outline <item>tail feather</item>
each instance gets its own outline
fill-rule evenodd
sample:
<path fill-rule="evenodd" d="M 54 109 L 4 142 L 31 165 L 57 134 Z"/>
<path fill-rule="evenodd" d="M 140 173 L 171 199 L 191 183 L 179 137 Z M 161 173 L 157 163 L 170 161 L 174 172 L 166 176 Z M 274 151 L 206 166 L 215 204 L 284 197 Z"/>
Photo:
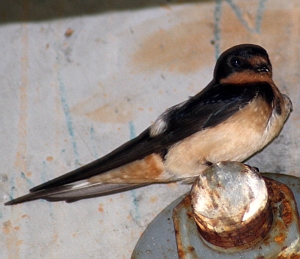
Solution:
<path fill-rule="evenodd" d="M 13 205 L 39 199 L 44 199 L 50 201 L 59 201 L 74 202 L 83 199 L 102 196 L 121 192 L 141 187 L 150 184 L 105 184 L 97 183 L 92 184 L 87 182 L 83 182 L 75 185 L 67 185 L 58 187 L 54 187 L 49 189 L 29 193 L 25 195 L 5 203 L 5 205 Z"/>

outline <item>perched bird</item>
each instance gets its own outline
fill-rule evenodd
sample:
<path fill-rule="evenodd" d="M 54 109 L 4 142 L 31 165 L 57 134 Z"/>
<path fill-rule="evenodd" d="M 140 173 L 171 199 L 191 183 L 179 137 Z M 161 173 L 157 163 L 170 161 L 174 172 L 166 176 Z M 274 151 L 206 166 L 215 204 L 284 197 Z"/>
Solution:
<path fill-rule="evenodd" d="M 154 183 L 164 183 L 176 181 L 192 182 L 203 171 L 211 164 L 221 161 L 243 161 L 264 147 L 278 135 L 292 109 L 292 104 L 289 98 L 278 90 L 272 79 L 272 67 L 266 50 L 257 45 L 245 44 L 232 47 L 223 53 L 216 62 L 213 79 L 201 92 L 185 101 L 170 108 L 160 115 L 152 125 L 135 138 L 127 142 L 107 155 L 84 166 L 31 189 L 29 194 L 7 202 L 6 205 L 10 205 L 42 198 L 51 201 L 63 200 L 70 202 L 82 199 L 114 193 Z"/>

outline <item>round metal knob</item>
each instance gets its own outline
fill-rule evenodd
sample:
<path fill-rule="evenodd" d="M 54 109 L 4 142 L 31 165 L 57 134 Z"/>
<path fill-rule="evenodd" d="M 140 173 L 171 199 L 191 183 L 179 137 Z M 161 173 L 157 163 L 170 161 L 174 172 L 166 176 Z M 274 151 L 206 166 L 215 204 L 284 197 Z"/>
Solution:
<path fill-rule="evenodd" d="M 218 247 L 226 249 L 236 247 L 248 248 L 260 242 L 267 234 L 271 227 L 273 218 L 272 211 L 268 197 L 268 191 L 265 182 L 256 169 L 241 163 L 231 162 L 219 162 L 211 166 L 202 174 L 197 179 L 193 185 L 191 192 L 191 199 L 194 215 L 200 234 L 208 243 Z"/>

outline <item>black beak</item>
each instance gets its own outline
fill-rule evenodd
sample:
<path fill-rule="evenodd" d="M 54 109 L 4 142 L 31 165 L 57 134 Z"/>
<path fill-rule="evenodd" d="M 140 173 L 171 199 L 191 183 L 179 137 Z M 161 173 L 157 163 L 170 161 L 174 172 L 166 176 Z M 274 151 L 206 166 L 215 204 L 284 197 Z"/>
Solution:
<path fill-rule="evenodd" d="M 261 66 L 256 69 L 258 73 L 259 72 L 262 73 L 266 72 L 270 72 L 270 70 L 268 66 L 266 65 L 262 66 Z"/>

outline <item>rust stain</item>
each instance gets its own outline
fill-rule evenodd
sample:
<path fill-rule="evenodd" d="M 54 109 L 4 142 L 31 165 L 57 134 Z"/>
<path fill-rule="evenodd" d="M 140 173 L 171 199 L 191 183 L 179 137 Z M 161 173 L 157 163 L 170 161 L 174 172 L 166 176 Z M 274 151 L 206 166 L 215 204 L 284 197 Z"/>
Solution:
<path fill-rule="evenodd" d="M 18 144 L 15 159 L 15 165 L 17 169 L 21 171 L 26 172 L 26 159 L 25 159 L 27 152 L 27 146 L 26 142 L 27 134 L 28 107 L 28 90 L 29 80 L 28 76 L 29 70 L 28 65 L 29 61 L 28 54 L 29 45 L 28 30 L 28 24 L 23 24 L 23 35 L 21 39 L 22 46 L 23 51 L 21 59 L 21 80 L 19 90 L 19 110 L 18 133 Z"/>
<path fill-rule="evenodd" d="M 300 259 L 300 254 L 298 253 L 294 253 L 286 255 L 281 255 L 276 258 L 278 259 Z"/>
<path fill-rule="evenodd" d="M 53 161 L 53 157 L 52 156 L 48 156 L 47 155 L 46 160 L 49 162 Z"/>
<path fill-rule="evenodd" d="M 13 226 L 13 224 L 11 220 L 10 220 L 3 222 L 2 229 L 2 234 L 3 232 L 6 236 L 6 247 L 8 252 L 9 258 L 19 258 L 19 246 L 23 244 L 23 240 L 18 240 L 18 231 L 20 230 L 20 226 Z"/>
<path fill-rule="evenodd" d="M 291 206 L 290 202 L 286 201 L 288 200 L 283 200 L 281 206 L 282 206 L 281 215 L 281 216 L 286 228 L 288 228 L 294 219 L 292 215 L 294 214 L 292 214 L 293 208 Z"/>
<path fill-rule="evenodd" d="M 280 201 L 280 216 L 282 220 L 283 221 L 279 224 L 282 224 L 281 228 L 283 229 L 287 229 L 290 225 L 294 219 L 292 211 L 294 210 L 290 202 L 293 198 L 293 195 L 290 189 L 285 185 L 280 183 L 273 180 L 271 182 L 268 178 L 264 178 L 267 185 L 270 200 L 275 203 L 279 203 Z"/>
<path fill-rule="evenodd" d="M 169 29 L 160 29 L 144 39 L 139 50 L 133 54 L 131 61 L 129 64 L 134 67 L 136 72 L 146 72 L 156 70 L 167 70 L 170 72 L 187 74 L 192 73 L 203 67 L 205 67 L 214 63 L 213 47 L 209 42 L 213 35 L 213 28 L 210 23 L 198 21 L 197 20 L 191 22 L 179 24 Z M 198 14 L 198 20 L 199 18 L 199 12 Z"/>
<path fill-rule="evenodd" d="M 21 80 L 19 88 L 19 101 L 18 99 L 19 107 L 18 134 L 17 135 L 18 140 L 18 144 L 16 149 L 14 167 L 15 165 L 15 170 L 24 172 L 27 176 L 27 166 L 26 162 L 27 152 L 27 137 L 28 115 L 28 90 L 29 80 L 28 75 L 29 71 L 28 64 L 29 63 L 28 58 L 29 41 L 28 36 L 28 24 L 24 23 L 22 27 L 23 31 L 23 35 L 21 39 L 22 47 L 21 68 Z M 6 244 L 9 258 L 19 258 L 19 247 L 21 243 L 18 240 L 18 236 L 17 232 L 18 228 L 14 229 L 11 222 L 8 221 L 3 224 L 3 231 L 6 235 L 7 233 Z"/>
<path fill-rule="evenodd" d="M 278 231 L 278 235 L 274 236 L 274 240 L 278 245 L 282 245 L 286 240 L 289 227 L 293 220 L 298 220 L 299 217 L 297 209 L 294 209 L 291 202 L 294 198 L 292 191 L 285 185 L 277 181 L 268 179 L 269 178 L 264 178 L 268 188 L 269 198 L 273 205 L 273 214 L 276 214 L 280 217 L 274 222 L 274 226 Z M 263 243 L 268 244 L 274 241 L 266 239 Z M 284 257 L 282 254 L 279 258 L 292 258 L 290 257 Z"/>
<path fill-rule="evenodd" d="M 188 246 L 188 251 L 191 253 L 195 251 L 195 248 L 192 246 Z"/>
<path fill-rule="evenodd" d="M 99 203 L 98 211 L 101 213 L 105 212 L 104 211 L 102 202 L 100 205 Z"/>
<path fill-rule="evenodd" d="M 125 97 L 113 100 L 108 103 L 99 106 L 99 102 L 100 104 L 103 99 L 99 94 L 95 94 L 71 108 L 71 112 L 76 115 L 85 116 L 92 120 L 92 121 L 110 123 L 125 123 L 131 120 L 135 117 L 133 112 L 134 108 L 132 101 L 133 97 Z"/>
<path fill-rule="evenodd" d="M 18 246 L 22 245 L 24 241 L 22 240 L 18 240 L 16 243 L 17 247 Z"/>
<path fill-rule="evenodd" d="M 199 6 L 196 5 L 191 8 L 186 8 L 176 12 L 171 10 L 173 16 L 182 17 L 183 22 L 168 28 L 162 28 L 162 26 L 157 26 L 159 29 L 143 38 L 137 50 L 132 55 L 129 65 L 133 67 L 135 72 L 150 72 L 154 70 L 166 70 L 170 72 L 186 74 L 193 73 L 200 69 L 209 65 L 213 65 L 215 61 L 214 52 L 214 48 L 211 42 L 213 38 L 214 28 L 212 16 L 203 18 L 206 14 L 204 5 L 201 5 L 202 10 L 198 9 Z M 265 9 L 259 32 L 255 32 L 257 13 L 257 1 L 241 1 L 237 3 L 238 7 L 241 11 L 242 18 L 247 25 L 247 27 L 241 22 L 230 5 L 226 3 L 222 6 L 222 14 L 220 26 L 220 30 L 223 36 L 220 45 L 222 51 L 234 45 L 244 43 L 251 43 L 260 44 L 268 49 L 271 57 L 277 57 L 272 59 L 274 63 L 279 66 L 286 64 L 295 64 L 289 60 L 290 55 L 283 55 L 279 56 L 278 51 L 286 46 L 287 39 L 294 37 L 299 34 L 295 31 L 294 36 L 290 29 L 297 30 L 297 26 L 293 26 L 293 22 L 300 14 L 300 9 L 296 8 L 292 10 L 276 9 Z M 149 25 L 148 23 L 142 26 L 143 32 Z M 207 10 L 212 11 L 212 5 Z M 249 7 L 251 2 L 254 7 Z M 185 22 L 188 18 L 189 22 Z"/>
<path fill-rule="evenodd" d="M 152 203 L 156 203 L 158 199 L 158 197 L 157 196 L 154 196 L 150 197 L 150 202 Z"/>
<path fill-rule="evenodd" d="M 184 259 L 185 258 L 185 254 L 186 254 L 184 250 L 180 247 L 178 247 L 178 254 L 180 259 Z"/>
<path fill-rule="evenodd" d="M 91 120 L 95 121 L 99 121 L 113 123 L 123 123 L 129 121 L 132 117 L 132 112 L 130 108 L 131 107 L 125 107 L 127 106 L 121 103 L 123 102 L 115 102 L 115 104 L 110 103 L 103 106 L 91 112 L 86 113 L 86 114 Z"/>
<path fill-rule="evenodd" d="M 15 153 L 15 162 L 14 160 L 15 171 L 21 171 L 27 174 L 27 164 L 26 160 L 27 154 L 27 145 L 28 111 L 29 71 L 29 36 L 28 23 L 23 23 L 22 26 L 21 46 L 22 54 L 20 61 L 21 77 L 19 88 L 19 97 L 18 101 L 19 111 L 18 110 L 19 118 L 17 124 L 17 145 Z M 2 229 L 4 234 L 6 234 L 5 244 L 7 250 L 8 258 L 20 258 L 20 249 L 19 247 L 23 241 L 18 240 L 18 226 L 14 226 L 10 220 L 3 223 Z M 29 10 L 27 4 L 24 4 L 25 16 Z"/>
<path fill-rule="evenodd" d="M 65 33 L 66 34 L 64 34 L 66 38 L 67 36 L 67 38 L 71 36 L 72 36 L 72 35 L 74 32 L 74 30 L 70 28 L 68 28 Z"/>
<path fill-rule="evenodd" d="M 6 234 L 6 235 L 10 233 L 12 229 L 12 224 L 10 220 L 9 220 L 5 222 L 4 221 L 2 229 L 4 234 Z"/>
<path fill-rule="evenodd" d="M 180 219 L 176 216 L 178 215 L 178 211 L 180 211 L 182 207 L 186 207 L 187 208 L 191 206 L 191 199 L 190 195 L 188 195 L 174 208 L 173 213 L 173 217 L 172 215 L 173 220 L 175 233 L 177 244 L 177 249 L 179 258 L 182 259 L 186 258 L 186 253 L 187 255 L 188 251 L 186 251 L 184 246 L 183 245 L 183 241 L 182 241 L 180 233 L 179 234 L 180 228 Z"/>
<path fill-rule="evenodd" d="M 274 239 L 276 243 L 281 244 L 285 241 L 286 237 L 286 234 L 285 233 L 281 233 L 274 238 Z"/>

